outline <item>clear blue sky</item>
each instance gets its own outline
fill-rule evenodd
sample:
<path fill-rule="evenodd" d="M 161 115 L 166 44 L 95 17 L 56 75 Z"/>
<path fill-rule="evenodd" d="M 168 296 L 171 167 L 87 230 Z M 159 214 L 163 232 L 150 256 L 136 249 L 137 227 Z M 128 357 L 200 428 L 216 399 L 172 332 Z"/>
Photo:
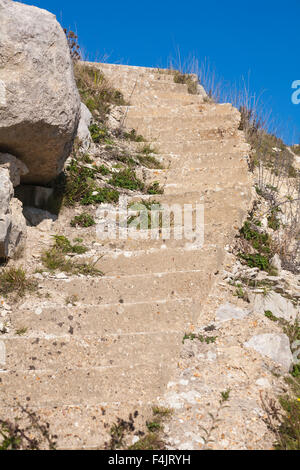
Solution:
<path fill-rule="evenodd" d="M 263 99 L 272 109 L 276 120 L 280 125 L 280 132 L 288 143 L 300 143 L 300 105 L 291 104 L 292 82 L 300 79 L 300 45 L 299 36 L 300 0 L 243 0 L 192 0 L 186 1 L 166 0 L 139 1 L 135 0 L 115 0 L 110 2 L 98 0 L 24 0 L 23 3 L 32 4 L 50 11 L 55 14 L 63 26 L 77 31 L 80 44 L 89 60 L 101 59 L 105 53 L 110 56 L 107 62 L 114 62 L 145 66 L 167 66 L 170 56 L 176 57 L 176 51 L 179 47 L 182 57 L 186 57 L 193 52 L 201 61 L 206 57 L 225 82 L 233 83 L 238 82 L 242 76 L 248 77 L 249 71 L 251 89 L 259 95 L 263 90 Z"/>

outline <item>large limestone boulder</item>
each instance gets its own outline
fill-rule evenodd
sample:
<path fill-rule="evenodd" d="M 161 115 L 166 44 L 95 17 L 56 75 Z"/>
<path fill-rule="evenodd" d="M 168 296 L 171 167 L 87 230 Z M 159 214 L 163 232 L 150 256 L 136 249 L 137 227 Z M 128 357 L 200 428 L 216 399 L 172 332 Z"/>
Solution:
<path fill-rule="evenodd" d="M 0 0 L 0 150 L 14 155 L 23 161 L 29 170 L 28 174 L 22 176 L 22 182 L 44 184 L 53 179 L 62 169 L 64 163 L 70 152 L 77 129 L 80 113 L 80 100 L 73 73 L 73 66 L 65 34 L 53 15 L 45 10 L 8 0 Z"/>

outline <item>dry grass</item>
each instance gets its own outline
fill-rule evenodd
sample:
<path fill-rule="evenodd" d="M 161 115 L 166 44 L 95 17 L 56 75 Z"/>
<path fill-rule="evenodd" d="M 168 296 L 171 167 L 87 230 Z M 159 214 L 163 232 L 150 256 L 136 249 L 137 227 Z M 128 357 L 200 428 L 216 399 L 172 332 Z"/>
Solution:
<path fill-rule="evenodd" d="M 82 262 L 76 262 L 67 255 L 84 254 L 88 250 L 85 246 L 78 244 L 73 244 L 65 237 L 56 235 L 54 238 L 54 243 L 52 247 L 44 252 L 41 259 L 44 266 L 51 272 L 59 271 L 75 275 L 80 275 L 78 274 L 93 276 L 101 276 L 104 274 L 99 269 L 95 268 L 96 263 Z"/>
<path fill-rule="evenodd" d="M 74 65 L 74 71 L 76 82 L 81 98 L 96 119 L 104 123 L 109 113 L 111 104 L 118 105 L 126 105 L 126 103 L 121 92 L 113 87 L 99 68 L 84 64 L 85 63 L 77 62 Z"/>
<path fill-rule="evenodd" d="M 26 273 L 24 269 L 11 267 L 12 268 L 4 268 L 0 273 L 0 295 L 7 297 L 7 296 L 11 296 L 15 298 L 24 296 L 26 292 L 30 292 L 34 291 L 37 287 L 37 282 L 29 278 Z"/>

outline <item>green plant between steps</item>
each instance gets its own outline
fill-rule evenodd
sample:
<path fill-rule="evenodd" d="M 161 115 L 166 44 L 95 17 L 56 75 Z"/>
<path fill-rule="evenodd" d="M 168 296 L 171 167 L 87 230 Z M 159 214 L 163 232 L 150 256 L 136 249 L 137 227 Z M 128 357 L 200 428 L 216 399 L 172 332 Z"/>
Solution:
<path fill-rule="evenodd" d="M 110 111 L 110 107 L 112 104 L 120 106 L 126 105 L 126 103 L 121 92 L 110 85 L 104 74 L 99 68 L 83 64 L 77 62 L 74 66 L 74 71 L 76 82 L 80 95 L 82 101 L 89 109 L 95 118 L 101 122 L 105 122 Z"/>
<path fill-rule="evenodd" d="M 26 271 L 22 268 L 17 268 L 12 267 L 8 268 L 3 268 L 0 272 L 0 295 L 7 297 L 8 296 L 12 296 L 13 298 L 22 297 L 28 292 L 34 292 L 37 288 L 37 281 L 33 280 L 27 276 Z"/>
<path fill-rule="evenodd" d="M 145 187 L 145 184 L 138 178 L 133 170 L 129 169 L 125 169 L 118 172 L 114 173 L 108 183 L 114 186 L 122 188 L 131 190 L 132 191 L 143 191 Z"/>
<path fill-rule="evenodd" d="M 53 272 L 58 270 L 67 273 L 77 275 L 102 276 L 103 272 L 96 268 L 95 265 L 98 260 L 94 263 L 86 262 L 77 262 L 65 255 L 76 254 L 84 254 L 89 250 L 82 245 L 77 244 L 73 245 L 67 238 L 63 236 L 55 235 L 54 238 L 55 241 L 53 246 L 48 250 L 43 253 L 41 259 L 43 264 L 49 271 Z"/>
<path fill-rule="evenodd" d="M 88 213 L 85 213 L 85 212 L 81 214 L 77 216 L 76 216 L 71 220 L 70 225 L 73 227 L 83 227 L 85 228 L 90 227 L 96 224 L 96 223 L 93 217 Z"/>
<path fill-rule="evenodd" d="M 207 336 L 199 334 L 189 333 L 185 333 L 185 334 L 182 341 L 183 345 L 186 340 L 190 340 L 192 341 L 196 339 L 202 343 L 211 344 L 211 343 L 215 343 L 217 338 L 216 336 Z"/>
<path fill-rule="evenodd" d="M 189 74 L 185 74 L 180 72 L 181 71 L 174 71 L 174 83 L 182 84 L 186 84 L 188 89 L 188 93 L 193 94 L 197 94 L 198 90 L 198 82 L 196 78 Z"/>

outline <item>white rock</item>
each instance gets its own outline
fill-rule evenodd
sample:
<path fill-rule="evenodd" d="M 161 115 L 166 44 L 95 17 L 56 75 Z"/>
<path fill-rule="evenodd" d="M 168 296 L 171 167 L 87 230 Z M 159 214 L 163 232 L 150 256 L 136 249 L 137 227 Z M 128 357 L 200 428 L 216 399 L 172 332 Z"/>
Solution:
<path fill-rule="evenodd" d="M 267 333 L 253 336 L 248 342 L 244 343 L 244 347 L 251 349 L 253 349 L 264 356 L 268 357 L 281 366 L 287 372 L 289 371 L 293 363 L 293 358 L 290 347 L 290 343 L 288 337 L 284 334 L 271 334 Z"/>
<path fill-rule="evenodd" d="M 271 386 L 269 381 L 265 378 L 260 378 L 254 383 L 259 386 L 263 388 L 270 388 Z"/>
<path fill-rule="evenodd" d="M 279 273 L 281 270 L 281 262 L 280 258 L 278 254 L 275 254 L 273 258 L 271 259 L 271 263 L 270 263 L 272 267 L 278 270 Z"/>
<path fill-rule="evenodd" d="M 217 355 L 211 351 L 208 351 L 207 356 L 207 360 L 210 362 L 215 362 L 217 358 Z"/>
<path fill-rule="evenodd" d="M 32 276 L 35 278 L 39 280 L 43 280 L 44 278 L 42 274 L 40 273 L 36 273 Z"/>
<path fill-rule="evenodd" d="M 269 291 L 266 295 L 255 294 L 249 293 L 249 299 L 255 312 L 261 314 L 265 314 L 266 311 L 270 311 L 275 317 L 284 319 L 287 321 L 295 321 L 299 312 L 299 311 L 293 304 L 290 300 L 273 291 Z"/>
<path fill-rule="evenodd" d="M 53 220 L 48 219 L 44 219 L 37 227 L 39 231 L 43 232 L 47 232 L 51 231 L 53 223 Z"/>
<path fill-rule="evenodd" d="M 241 320 L 251 313 L 249 310 L 243 309 L 229 303 L 225 303 L 227 304 L 222 304 L 218 309 L 216 313 L 216 319 L 219 321 L 226 321 L 234 319 Z"/>
<path fill-rule="evenodd" d="M 16 252 L 20 250 L 24 247 L 26 240 L 27 236 L 27 232 L 26 221 L 23 214 L 23 206 L 21 202 L 17 198 L 13 198 L 10 205 L 11 207 L 12 219 L 11 234 L 10 232 L 8 251 L 8 257 L 12 258 Z"/>
<path fill-rule="evenodd" d="M 6 348 L 5 343 L 4 341 L 0 341 L 0 365 L 2 365 L 2 366 L 6 364 Z"/>
<path fill-rule="evenodd" d="M 77 132 L 77 136 L 80 142 L 81 146 L 84 151 L 88 150 L 92 141 L 91 135 L 89 129 L 92 119 L 92 115 L 88 108 L 86 107 L 84 103 L 81 103 L 81 112 L 80 119 Z"/>
<path fill-rule="evenodd" d="M 68 279 L 68 277 L 65 273 L 61 272 L 63 273 L 59 273 L 55 275 L 55 278 L 58 279 Z"/>

